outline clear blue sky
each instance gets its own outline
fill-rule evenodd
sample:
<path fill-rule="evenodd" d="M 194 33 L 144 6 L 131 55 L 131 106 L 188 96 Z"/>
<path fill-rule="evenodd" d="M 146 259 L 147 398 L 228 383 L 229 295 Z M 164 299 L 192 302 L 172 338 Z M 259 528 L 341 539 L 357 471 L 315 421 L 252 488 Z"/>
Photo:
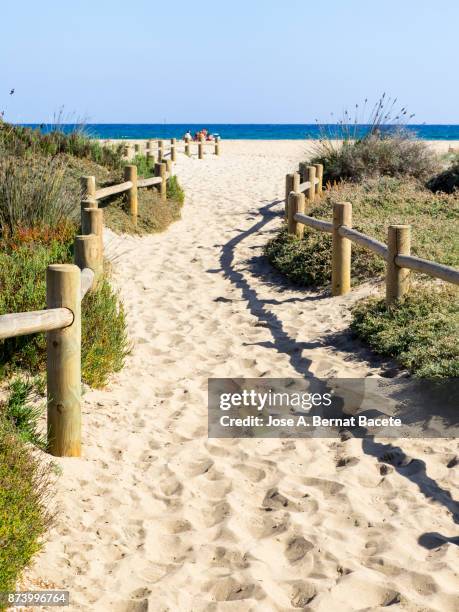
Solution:
<path fill-rule="evenodd" d="M 331 111 L 338 112 L 368 97 L 373 101 L 384 91 L 396 97 L 416 114 L 415 123 L 459 123 L 458 33 L 459 3 L 455 0 L 330 0 L 326 2 L 303 0 L 162 0 L 67 0 L 19 0 L 1 5 L 2 35 L 0 42 L 0 107 L 9 121 L 32 122 L 51 121 L 54 112 L 64 105 L 66 113 L 92 122 L 161 123 L 187 122 L 262 123 L 309 123 L 327 120 Z"/>

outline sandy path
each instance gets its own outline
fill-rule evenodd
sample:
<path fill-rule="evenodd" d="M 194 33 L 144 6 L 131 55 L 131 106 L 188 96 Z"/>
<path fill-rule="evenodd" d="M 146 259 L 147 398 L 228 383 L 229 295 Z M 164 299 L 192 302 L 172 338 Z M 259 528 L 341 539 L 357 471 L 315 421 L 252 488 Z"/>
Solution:
<path fill-rule="evenodd" d="M 284 176 L 302 156 L 302 142 L 274 143 L 225 143 L 223 156 L 200 161 L 179 156 L 177 172 L 188 196 L 182 219 L 162 235 L 138 239 L 107 236 L 109 253 L 115 258 L 115 282 L 121 289 L 134 348 L 125 368 L 105 392 L 87 392 L 84 404 L 84 459 L 59 461 L 63 468 L 58 490 L 59 519 L 30 576 L 34 579 L 45 579 L 71 592 L 71 610 L 122 611 L 256 611 L 309 609 L 322 611 L 373 610 L 392 604 L 390 610 L 453 610 L 459 586 L 457 571 L 458 547 L 446 540 L 454 535 L 454 502 L 447 494 L 459 485 L 457 470 L 445 467 L 453 454 L 451 441 L 407 441 L 402 448 L 426 462 L 428 478 L 389 468 L 385 477 L 374 455 L 357 440 L 207 440 L 207 377 L 212 376 L 278 377 L 303 375 L 307 370 L 317 376 L 362 376 L 379 371 L 363 360 L 363 353 L 353 353 L 348 336 L 341 333 L 347 322 L 346 305 L 365 290 L 340 299 L 320 298 L 317 294 L 282 287 L 260 258 L 264 242 L 277 225 Z M 447 539 L 443 542 L 425 534 L 437 532 Z"/>

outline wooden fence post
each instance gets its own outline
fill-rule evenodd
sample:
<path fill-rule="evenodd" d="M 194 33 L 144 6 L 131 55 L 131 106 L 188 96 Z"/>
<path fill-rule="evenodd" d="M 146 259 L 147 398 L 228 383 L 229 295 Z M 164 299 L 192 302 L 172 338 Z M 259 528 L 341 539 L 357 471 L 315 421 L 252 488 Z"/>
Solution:
<path fill-rule="evenodd" d="M 71 325 L 62 329 L 47 332 L 47 409 L 48 451 L 55 456 L 81 457 L 81 294 L 80 270 L 75 264 L 54 264 L 47 267 L 46 279 L 47 309 L 67 307 L 73 314 L 73 321 Z"/>
<path fill-rule="evenodd" d="M 94 176 L 83 176 L 80 180 L 82 195 L 83 198 L 94 198 L 96 190 L 96 182 Z"/>
<path fill-rule="evenodd" d="M 176 145 L 171 143 L 170 152 L 171 152 L 170 159 L 172 162 L 176 162 Z M 174 140 L 175 142 L 175 139 L 171 139 Z"/>
<path fill-rule="evenodd" d="M 352 227 L 352 205 L 348 202 L 333 203 L 333 221 L 332 244 L 332 295 L 337 296 L 346 294 L 350 290 L 351 282 L 351 246 L 352 244 L 350 240 L 341 236 L 338 231 L 341 226 Z"/>
<path fill-rule="evenodd" d="M 315 188 L 316 168 L 313 166 L 308 166 L 305 170 L 305 180 L 311 182 L 311 187 L 305 190 L 305 196 L 310 202 L 314 201 L 315 197 Z"/>
<path fill-rule="evenodd" d="M 411 225 L 390 225 L 388 228 L 388 255 L 386 267 L 386 304 L 390 305 L 395 301 L 401 298 L 408 290 L 410 269 L 399 267 L 395 261 L 396 255 L 410 255 L 411 247 Z"/>
<path fill-rule="evenodd" d="M 134 146 L 134 150 L 136 154 L 140 153 L 140 145 L 139 143 L 135 143 Z"/>
<path fill-rule="evenodd" d="M 98 237 L 101 244 L 103 244 L 103 210 L 98 208 L 86 208 L 82 210 L 82 234 L 85 235 L 94 234 Z"/>
<path fill-rule="evenodd" d="M 199 140 L 198 145 L 198 157 L 199 159 L 203 159 L 204 157 L 204 145 L 202 141 L 203 140 Z"/>
<path fill-rule="evenodd" d="M 163 161 L 162 163 L 166 165 L 166 170 L 170 175 L 172 172 L 172 160 L 170 159 L 163 159 Z"/>
<path fill-rule="evenodd" d="M 148 141 L 147 139 L 146 148 L 147 150 L 152 151 L 153 147 L 153 140 L 149 139 Z"/>
<path fill-rule="evenodd" d="M 288 203 L 290 191 L 291 193 L 293 191 L 298 193 L 300 181 L 300 177 L 299 173 L 295 172 L 286 175 L 285 194 L 285 219 L 288 220 Z"/>
<path fill-rule="evenodd" d="M 292 191 L 289 195 L 288 200 L 288 234 L 292 235 L 296 235 L 298 238 L 302 238 L 304 231 L 304 225 L 296 221 L 294 217 L 296 213 L 304 213 L 305 209 L 305 199 L 303 193 L 297 193 Z"/>
<path fill-rule="evenodd" d="M 186 138 L 185 139 L 185 155 L 190 156 L 190 141 L 188 137 Z"/>
<path fill-rule="evenodd" d="M 315 187 L 315 194 L 320 197 L 322 196 L 323 188 L 323 166 L 324 165 L 316 163 L 318 164 L 314 164 L 314 166 L 316 170 L 316 178 L 318 178 L 318 182 Z"/>
<path fill-rule="evenodd" d="M 158 191 L 162 200 L 166 200 L 167 194 L 167 185 L 166 168 L 166 164 L 160 163 L 155 163 L 155 176 L 162 178 L 162 182 L 157 186 Z"/>
<path fill-rule="evenodd" d="M 134 184 L 127 192 L 129 209 L 132 220 L 135 226 L 137 223 L 138 206 L 137 183 L 137 165 L 127 165 L 124 169 L 124 177 L 126 181 L 130 181 Z"/>
<path fill-rule="evenodd" d="M 163 140 L 158 140 L 158 162 L 161 163 L 163 158 Z"/>
<path fill-rule="evenodd" d="M 86 235 L 80 235 L 75 237 L 74 250 L 74 262 L 80 269 L 89 268 L 94 271 L 94 281 L 90 291 L 94 291 L 96 289 L 103 272 L 103 246 L 102 242 L 96 234 L 88 234 Z"/>
<path fill-rule="evenodd" d="M 215 148 L 214 152 L 216 156 L 219 156 L 220 154 L 220 142 L 218 138 L 216 138 L 215 141 Z"/>
<path fill-rule="evenodd" d="M 147 150 L 146 154 L 147 162 L 149 168 L 153 168 L 153 167 L 155 163 L 155 159 L 154 155 L 151 150 Z"/>
<path fill-rule="evenodd" d="M 85 209 L 86 208 L 98 208 L 98 201 L 94 198 L 86 198 L 81 200 L 81 210 Z"/>

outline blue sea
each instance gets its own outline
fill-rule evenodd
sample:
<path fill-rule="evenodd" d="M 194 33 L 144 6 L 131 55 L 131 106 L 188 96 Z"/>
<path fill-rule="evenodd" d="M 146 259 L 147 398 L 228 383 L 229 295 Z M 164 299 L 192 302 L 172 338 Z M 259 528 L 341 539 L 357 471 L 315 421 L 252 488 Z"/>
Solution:
<path fill-rule="evenodd" d="M 211 133 L 220 135 L 222 139 L 261 140 L 299 140 L 307 138 L 314 139 L 320 138 L 322 130 L 326 130 L 330 136 L 340 138 L 340 129 L 338 125 L 320 126 L 312 124 L 203 124 L 86 124 L 83 129 L 91 137 L 105 139 L 181 138 L 188 129 L 192 133 L 205 128 Z M 459 125 L 423 125 L 411 125 L 406 128 L 414 133 L 418 138 L 428 140 L 459 140 Z M 39 128 L 43 131 L 51 131 L 56 126 L 45 124 L 22 124 L 35 128 Z M 79 127 L 73 124 L 60 124 L 59 129 L 70 132 Z M 358 127 L 358 134 L 363 135 L 369 126 L 362 125 Z"/>

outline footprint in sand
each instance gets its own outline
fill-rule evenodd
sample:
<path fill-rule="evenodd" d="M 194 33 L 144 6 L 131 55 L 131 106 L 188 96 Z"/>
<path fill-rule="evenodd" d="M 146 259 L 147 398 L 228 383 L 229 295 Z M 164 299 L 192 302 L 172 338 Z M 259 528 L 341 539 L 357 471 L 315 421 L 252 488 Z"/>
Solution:
<path fill-rule="evenodd" d="M 263 469 L 248 465 L 244 464 L 238 464 L 233 467 L 239 471 L 252 482 L 259 482 L 266 477 L 266 473 Z"/>
<path fill-rule="evenodd" d="M 228 577 L 209 584 L 208 588 L 214 600 L 219 601 L 231 601 L 242 600 L 250 598 L 260 599 L 264 594 L 261 589 L 261 588 L 254 584 L 240 582 L 231 577 Z"/>
<path fill-rule="evenodd" d="M 290 592 L 290 601 L 291 605 L 295 608 L 303 608 L 309 604 L 315 597 L 317 593 L 315 586 L 313 584 L 302 581 L 299 581 L 294 583 L 291 587 Z"/>
<path fill-rule="evenodd" d="M 259 538 L 265 538 L 285 532 L 290 527 L 290 515 L 284 512 L 283 516 L 278 516 L 266 515 L 260 518 L 258 515 L 247 518 L 247 528 L 252 537 Z"/>
<path fill-rule="evenodd" d="M 285 551 L 285 555 L 288 560 L 292 564 L 303 559 L 307 552 L 308 552 L 314 548 L 314 545 L 301 536 L 296 536 L 288 541 Z"/>

